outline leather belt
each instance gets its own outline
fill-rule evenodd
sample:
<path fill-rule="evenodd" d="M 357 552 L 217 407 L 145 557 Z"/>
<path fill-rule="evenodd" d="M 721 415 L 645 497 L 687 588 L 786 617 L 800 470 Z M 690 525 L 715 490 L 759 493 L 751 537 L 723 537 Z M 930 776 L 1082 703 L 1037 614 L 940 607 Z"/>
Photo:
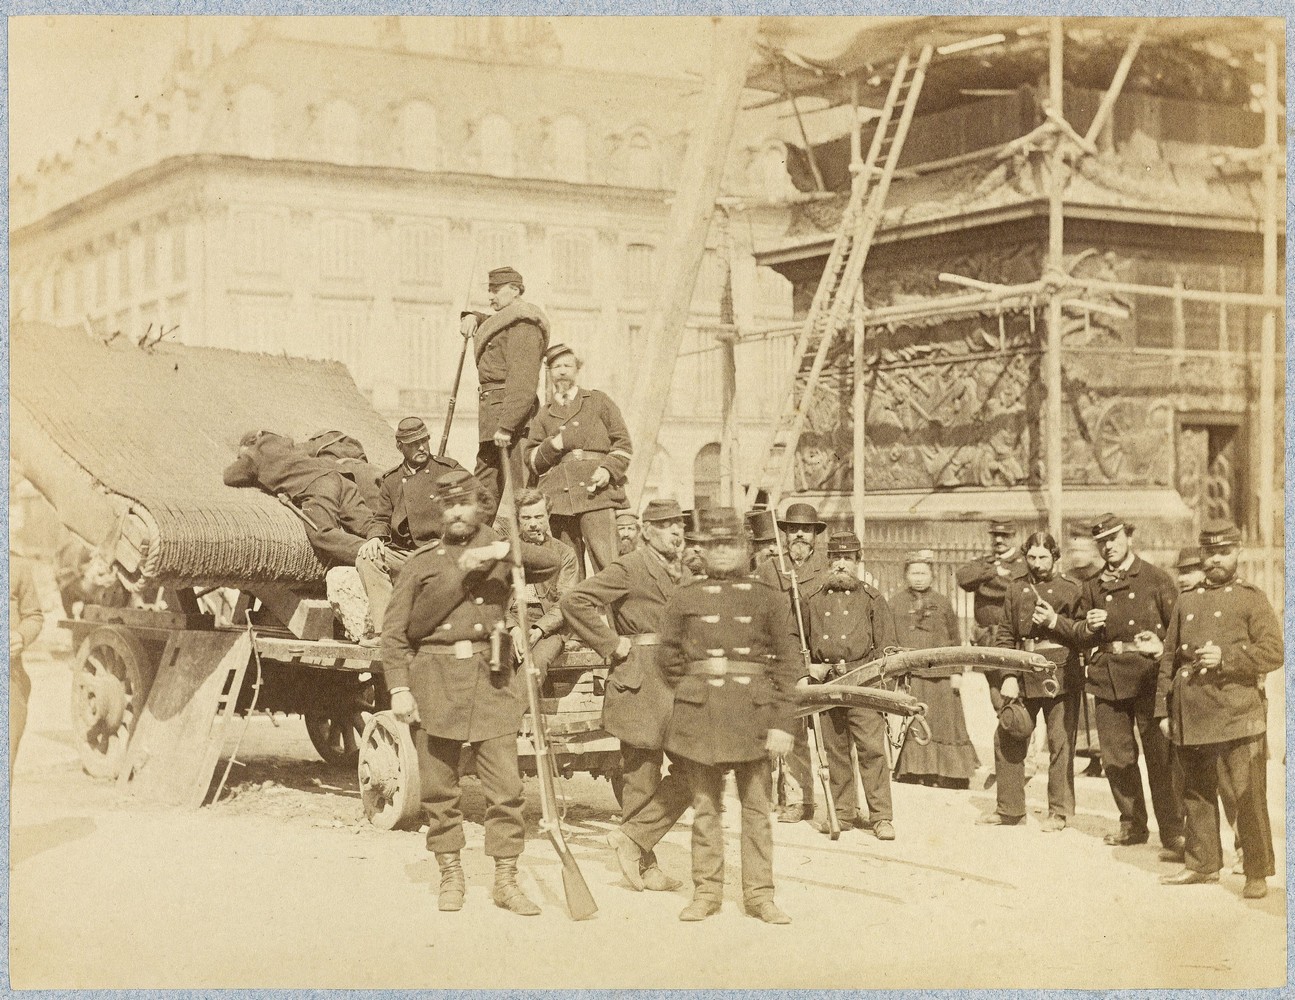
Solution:
<path fill-rule="evenodd" d="M 479 388 L 479 398 L 483 396 L 489 392 L 504 388 L 505 384 L 504 382 L 488 382 L 486 383 L 482 383 Z"/>
<path fill-rule="evenodd" d="M 1098 645 L 1098 651 L 1109 654 L 1120 655 L 1126 652 L 1136 652 L 1131 643 L 1126 643 L 1122 641 L 1112 641 L 1114 642 L 1105 643 Z"/>
<path fill-rule="evenodd" d="M 603 451 L 576 448 L 564 452 L 559 460 L 559 464 L 569 459 L 578 461 L 580 460 L 605 457 L 608 453 Z"/>
<path fill-rule="evenodd" d="M 757 661 L 734 659 L 726 657 L 713 657 L 705 659 L 687 662 L 686 673 L 693 676 L 722 677 L 729 675 L 750 676 L 765 674 L 767 663 Z"/>
<path fill-rule="evenodd" d="M 661 639 L 659 634 L 655 633 L 644 633 L 629 636 L 632 645 L 647 646 L 652 646 L 660 644 Z"/>
<path fill-rule="evenodd" d="M 475 655 L 488 654 L 490 650 L 490 642 L 464 639 L 451 643 L 425 642 L 419 646 L 420 653 L 425 650 L 441 656 L 451 656 L 457 659 L 469 659 Z"/>

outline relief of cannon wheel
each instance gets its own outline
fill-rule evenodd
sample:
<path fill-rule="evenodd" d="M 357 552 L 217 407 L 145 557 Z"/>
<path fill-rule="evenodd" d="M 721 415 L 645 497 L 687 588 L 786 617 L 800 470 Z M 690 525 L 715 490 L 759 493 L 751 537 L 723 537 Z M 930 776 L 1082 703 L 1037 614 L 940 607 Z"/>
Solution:
<path fill-rule="evenodd" d="M 145 645 L 128 630 L 119 626 L 107 625 L 95 629 L 83 639 L 75 654 L 71 688 L 71 717 L 82 767 L 88 775 L 115 780 L 121 771 L 127 747 L 145 703 L 157 669 L 157 659 L 148 652 Z"/>

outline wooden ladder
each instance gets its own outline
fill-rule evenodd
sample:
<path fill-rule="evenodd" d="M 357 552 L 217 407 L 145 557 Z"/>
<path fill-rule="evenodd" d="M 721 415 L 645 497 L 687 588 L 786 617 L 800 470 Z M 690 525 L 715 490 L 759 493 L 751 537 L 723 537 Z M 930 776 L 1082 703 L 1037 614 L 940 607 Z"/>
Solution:
<path fill-rule="evenodd" d="M 774 480 L 762 483 L 758 478 L 747 488 L 747 507 L 753 506 L 759 489 L 767 489 L 770 507 L 775 508 L 794 466 L 795 450 L 826 360 L 837 334 L 848 325 L 865 263 L 884 211 L 887 195 L 903 149 L 933 51 L 930 45 L 923 47 L 915 61 L 906 52 L 899 60 L 864 163 L 854 180 L 849 201 L 843 213 L 830 255 L 794 348 L 796 363 L 789 375 L 778 418 L 770 432 L 763 453 L 778 464 Z M 795 388 L 802 373 L 806 380 L 798 401 Z"/>

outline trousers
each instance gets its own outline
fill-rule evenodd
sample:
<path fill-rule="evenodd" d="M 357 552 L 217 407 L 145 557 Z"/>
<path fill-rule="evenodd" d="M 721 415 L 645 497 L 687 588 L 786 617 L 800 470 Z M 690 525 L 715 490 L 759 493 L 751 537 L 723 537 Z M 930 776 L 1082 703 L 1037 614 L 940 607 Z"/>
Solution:
<path fill-rule="evenodd" d="M 550 521 L 553 535 L 570 546 L 576 553 L 579 579 L 584 580 L 587 574 L 585 558 L 587 553 L 593 574 L 599 572 L 617 558 L 618 550 L 614 508 L 604 508 L 571 515 L 550 515 Z"/>
<path fill-rule="evenodd" d="M 483 513 L 482 523 L 489 525 L 493 524 L 500 508 L 503 490 L 503 476 L 499 450 L 492 440 L 479 442 L 479 449 L 473 475 L 479 482 L 487 495 Z M 508 450 L 513 483 L 519 491 L 526 483 L 521 447 L 515 441 Z"/>
<path fill-rule="evenodd" d="M 722 818 L 724 777 L 729 770 L 733 770 L 741 809 L 741 873 L 743 897 L 748 908 L 773 900 L 772 837 L 770 814 L 771 775 L 767 759 L 710 765 L 688 760 L 684 764 L 692 792 L 694 813 L 691 844 L 694 898 L 719 903 L 722 899 L 725 876 Z"/>
<path fill-rule="evenodd" d="M 1042 714 L 1046 728 L 1049 751 L 1048 790 L 1048 814 L 1069 818 L 1075 814 L 1075 797 L 1073 763 L 1081 691 L 1065 692 L 1053 698 L 1024 698 L 1023 703 L 1032 719 Z M 997 728 L 994 736 L 997 812 L 1004 817 L 1020 818 L 1026 814 L 1025 780 L 1025 761 L 1031 741 L 1017 739 Z"/>
<path fill-rule="evenodd" d="M 1096 699 L 1096 726 L 1102 753 L 1102 761 L 1122 825 L 1139 834 L 1148 830 L 1148 817 L 1139 764 L 1139 754 L 1135 734 L 1140 737 L 1147 764 L 1147 776 L 1161 841 L 1166 847 L 1183 834 L 1184 818 L 1181 778 L 1172 746 L 1160 730 L 1154 716 L 1154 692 L 1146 692 L 1133 698 L 1117 700 Z"/>
<path fill-rule="evenodd" d="M 386 610 L 392 593 L 396 576 L 408 560 L 411 553 L 388 547 L 378 561 L 358 555 L 355 565 L 368 600 L 370 620 L 375 633 L 381 635 Z"/>
<path fill-rule="evenodd" d="M 784 757 L 780 770 L 779 791 L 782 804 L 789 806 L 803 806 L 807 813 L 812 813 L 814 808 L 814 770 L 811 763 L 808 741 L 808 720 L 798 720 L 793 731 L 794 741 L 792 752 Z"/>
<path fill-rule="evenodd" d="M 890 771 L 886 751 L 886 723 L 881 713 L 867 708 L 840 708 L 822 713 L 822 728 L 836 813 L 842 824 L 850 824 L 859 814 L 856 786 L 850 752 L 852 743 L 856 748 L 869 817 L 873 823 L 894 820 L 890 782 Z"/>
<path fill-rule="evenodd" d="M 663 750 L 642 748 L 622 743 L 621 748 L 623 782 L 622 799 L 622 832 L 638 845 L 645 855 L 644 862 L 649 865 L 654 861 L 653 848 L 679 820 L 693 802 L 693 792 L 684 769 L 671 759 L 669 771 L 662 777 L 661 770 L 665 755 Z"/>
<path fill-rule="evenodd" d="M 486 855 L 496 858 L 512 858 L 521 855 L 524 846 L 523 789 L 518 763 L 516 735 L 510 734 L 472 743 L 476 758 L 476 772 L 488 804 L 484 824 Z M 428 811 L 427 850 L 438 853 L 460 852 L 465 844 L 460 798 L 459 765 L 462 745 L 460 741 L 423 734 L 427 740 L 428 758 L 420 762 L 432 770 L 424 785 L 425 805 Z"/>
<path fill-rule="evenodd" d="M 1177 747 L 1184 783 L 1186 867 L 1208 875 L 1219 871 L 1223 864 L 1220 832 L 1219 793 L 1222 788 L 1236 804 L 1236 823 L 1246 878 L 1265 878 L 1275 875 L 1275 862 L 1266 795 L 1266 738 L 1261 735 L 1227 742 Z"/>

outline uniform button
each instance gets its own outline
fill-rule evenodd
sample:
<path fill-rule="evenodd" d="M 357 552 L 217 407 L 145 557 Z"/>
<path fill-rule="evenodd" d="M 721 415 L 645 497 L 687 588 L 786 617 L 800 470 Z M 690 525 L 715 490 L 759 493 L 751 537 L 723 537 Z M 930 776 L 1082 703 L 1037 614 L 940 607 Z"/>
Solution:
<path fill-rule="evenodd" d="M 1180 648 L 1185 650 L 1189 647 L 1187 643 L 1183 643 Z"/>
<path fill-rule="evenodd" d="M 484 603 L 484 599 L 478 596 L 473 599 L 473 604 L 480 605 Z"/>
<path fill-rule="evenodd" d="M 829 617 L 831 616 L 831 612 L 829 611 L 825 611 L 827 612 L 824 612 L 825 617 Z"/>
<path fill-rule="evenodd" d="M 580 422 L 577 420 L 572 422 L 572 426 L 575 427 L 579 426 Z"/>
<path fill-rule="evenodd" d="M 1113 599 L 1112 595 L 1108 594 L 1105 599 L 1109 602 Z"/>
<path fill-rule="evenodd" d="M 1216 610 L 1214 613 L 1214 617 L 1218 618 L 1222 616 L 1222 614 L 1221 610 Z"/>
<path fill-rule="evenodd" d="M 1194 613 L 1189 613 L 1188 615 L 1187 613 L 1185 620 L 1191 622 L 1194 618 Z"/>
<path fill-rule="evenodd" d="M 1129 624 L 1130 626 L 1134 626 L 1135 624 L 1135 620 L 1129 620 Z"/>
<path fill-rule="evenodd" d="M 842 613 L 844 615 L 848 615 L 848 610 L 843 610 Z"/>
<path fill-rule="evenodd" d="M 1225 593 L 1230 593 L 1232 590 L 1232 586 L 1227 586 L 1229 587 L 1225 587 Z"/>
<path fill-rule="evenodd" d="M 1129 599 L 1134 599 L 1135 595 L 1135 593 L 1131 591 L 1127 594 Z"/>
<path fill-rule="evenodd" d="M 447 622 L 440 626 L 442 630 L 449 630 L 453 628 L 452 623 Z"/>
<path fill-rule="evenodd" d="M 475 632 L 480 632 L 484 631 L 484 627 L 482 623 L 478 622 L 473 624 L 473 628 Z"/>

